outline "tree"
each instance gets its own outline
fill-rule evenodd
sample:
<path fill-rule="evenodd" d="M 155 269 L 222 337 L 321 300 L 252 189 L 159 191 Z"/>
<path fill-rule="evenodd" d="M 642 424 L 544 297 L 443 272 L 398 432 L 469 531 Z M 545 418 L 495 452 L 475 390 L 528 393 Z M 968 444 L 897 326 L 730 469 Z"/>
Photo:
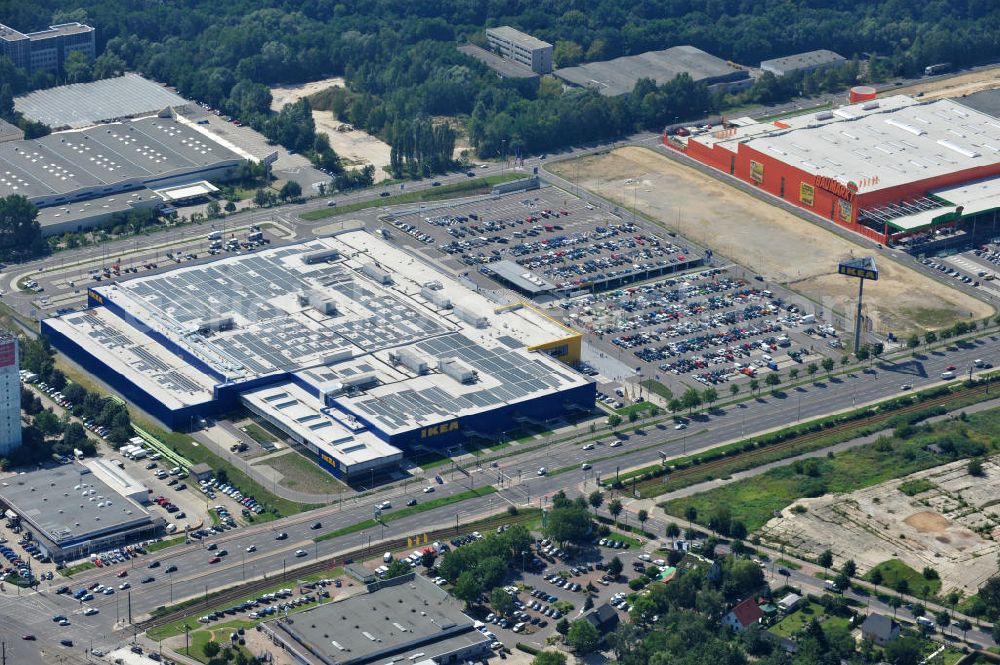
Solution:
<path fill-rule="evenodd" d="M 283 184 L 279 192 L 279 198 L 284 201 L 297 198 L 302 195 L 302 189 L 298 182 L 290 180 Z"/>
<path fill-rule="evenodd" d="M 590 537 L 593 525 L 591 513 L 587 510 L 587 505 L 581 497 L 579 502 L 567 502 L 553 507 L 549 512 L 544 530 L 548 537 L 562 544 L 568 542 L 581 542 Z"/>
<path fill-rule="evenodd" d="M 901 595 L 909 593 L 909 586 L 908 581 L 904 578 L 900 578 L 895 582 L 894 588 L 897 593 Z"/>
<path fill-rule="evenodd" d="M 649 519 L 649 515 L 648 511 L 644 509 L 640 509 L 637 514 L 637 518 L 640 524 L 640 527 L 643 528 L 645 522 Z"/>
<path fill-rule="evenodd" d="M 920 339 L 918 335 L 914 333 L 909 336 L 906 343 L 908 349 L 914 349 L 918 347 L 920 343 Z"/>
<path fill-rule="evenodd" d="M 43 410 L 36 415 L 34 419 L 34 424 L 44 436 L 52 436 L 63 431 L 63 425 L 60 419 L 48 410 Z"/>
<path fill-rule="evenodd" d="M 856 564 L 853 559 L 849 559 L 844 562 L 841 569 L 841 572 L 848 577 L 855 577 L 857 570 Z"/>
<path fill-rule="evenodd" d="M 219 644 L 213 640 L 214 641 L 208 641 L 202 648 L 203 653 L 209 658 L 213 658 L 219 654 L 221 650 L 221 648 Z"/>
<path fill-rule="evenodd" d="M 971 622 L 963 618 L 955 622 L 955 626 L 958 630 L 962 631 L 962 636 L 963 642 L 966 638 L 966 635 L 968 630 L 972 628 Z"/>
<path fill-rule="evenodd" d="M 514 600 L 513 596 L 501 587 L 495 587 L 490 593 L 490 605 L 498 616 L 505 617 L 510 615 L 515 610 Z"/>
<path fill-rule="evenodd" d="M 688 388 L 683 394 L 681 398 L 682 404 L 690 413 L 702 403 L 702 396 L 699 391 L 693 388 Z"/>
<path fill-rule="evenodd" d="M 704 390 L 702 394 L 702 400 L 710 406 L 714 404 L 714 402 L 718 400 L 718 393 L 715 388 L 709 387 Z"/>
<path fill-rule="evenodd" d="M 773 371 L 768 373 L 765 377 L 765 384 L 773 388 L 778 386 L 781 382 L 780 373 Z"/>
<path fill-rule="evenodd" d="M 982 477 L 984 475 L 983 463 L 981 459 L 977 458 L 974 458 L 969 460 L 967 467 L 968 474 L 975 477 Z"/>
<path fill-rule="evenodd" d="M 421 564 L 424 568 L 429 570 L 433 567 L 437 557 L 434 549 L 429 547 L 424 549 L 421 555 Z"/>
<path fill-rule="evenodd" d="M 937 624 L 941 629 L 941 632 L 944 633 L 946 628 L 950 625 L 951 621 L 951 617 L 947 610 L 942 610 L 935 615 L 935 620 Z"/>
<path fill-rule="evenodd" d="M 555 627 L 556 631 L 561 635 L 566 636 L 570 629 L 570 623 L 567 617 L 563 616 L 557 623 Z"/>
<path fill-rule="evenodd" d="M 582 61 L 583 57 L 583 51 L 579 44 L 572 41 L 564 40 L 557 40 L 554 46 L 552 58 L 555 65 L 559 67 L 570 67 L 575 65 Z"/>
<path fill-rule="evenodd" d="M 213 219 L 219 217 L 221 213 L 221 209 L 220 204 L 216 201 L 210 201 L 206 207 L 206 214 L 208 218 Z"/>
<path fill-rule="evenodd" d="M 604 499 L 604 494 L 599 490 L 593 490 L 588 497 L 588 502 L 591 507 L 596 511 L 600 508 L 603 503 Z"/>
<path fill-rule="evenodd" d="M 824 568 L 824 573 L 832 566 L 833 562 L 833 554 L 831 550 L 825 549 L 817 558 L 817 563 Z"/>
<path fill-rule="evenodd" d="M 669 522 L 666 527 L 665 536 L 671 540 L 671 548 L 673 548 L 675 539 L 680 535 L 680 527 L 674 522 Z"/>
<path fill-rule="evenodd" d="M 794 367 L 790 369 L 789 374 L 790 379 L 794 381 L 798 378 L 799 374 L 800 373 L 798 367 Z"/>
<path fill-rule="evenodd" d="M 610 501 L 608 505 L 608 510 L 614 519 L 617 525 L 617 518 L 621 513 L 623 509 L 623 504 L 619 499 L 615 498 Z"/>
<path fill-rule="evenodd" d="M 410 566 L 406 563 L 398 560 L 395 560 L 388 565 L 388 569 L 385 574 L 385 578 L 389 579 L 409 573 L 411 570 Z"/>
<path fill-rule="evenodd" d="M 740 390 L 739 386 L 735 383 L 730 384 L 730 392 L 733 397 L 734 397 L 738 394 Z"/>
<path fill-rule="evenodd" d="M 884 655 L 886 660 L 893 665 L 918 665 L 922 658 L 921 643 L 917 639 L 910 637 L 900 637 L 887 643 L 884 647 Z"/>
<path fill-rule="evenodd" d="M 635 409 L 628 411 L 628 419 L 630 423 L 635 423 L 639 418 L 639 414 Z"/>
<path fill-rule="evenodd" d="M 623 564 L 621 560 L 616 556 L 611 559 L 607 565 L 607 570 L 608 574 L 612 576 L 612 578 L 618 578 L 619 575 L 621 575 L 623 568 Z"/>
<path fill-rule="evenodd" d="M 237 208 L 235 202 L 231 201 L 227 201 L 224 207 L 225 212 L 230 213 L 235 212 Z"/>
<path fill-rule="evenodd" d="M 834 363 L 833 359 L 829 357 L 825 357 L 821 362 L 822 367 L 829 377 L 834 367 Z"/>
<path fill-rule="evenodd" d="M 0 197 L 0 261 L 8 262 L 21 260 L 38 256 L 44 251 L 46 244 L 42 239 L 40 226 L 37 220 L 38 208 L 23 195 L 11 195 L 6 197 Z M 48 377 L 33 369 L 44 379 Z"/>
<path fill-rule="evenodd" d="M 806 370 L 809 376 L 811 377 L 816 374 L 819 368 L 816 363 L 811 363 L 807 366 Z"/>
<path fill-rule="evenodd" d="M 563 653 L 555 651 L 542 651 L 533 657 L 531 665 L 566 665 L 566 657 Z"/>
<path fill-rule="evenodd" d="M 622 422 L 622 418 L 619 414 L 615 413 L 608 416 L 607 423 L 610 428 L 614 429 L 618 427 Z"/>
<path fill-rule="evenodd" d="M 869 574 L 869 580 L 875 588 L 875 593 L 877 594 L 877 586 L 883 582 L 883 574 L 879 568 L 873 568 Z"/>
<path fill-rule="evenodd" d="M 751 394 L 755 393 L 759 390 L 760 384 L 758 380 L 753 377 L 749 382 L 749 387 Z"/>
<path fill-rule="evenodd" d="M 697 521 L 698 513 L 697 509 L 693 506 L 688 506 L 685 510 L 684 514 L 686 521 L 693 522 Z"/>
<path fill-rule="evenodd" d="M 597 648 L 600 640 L 600 635 L 595 627 L 587 619 L 579 619 L 570 623 L 570 627 L 566 637 L 566 642 L 577 654 L 584 655 L 591 653 Z"/>
<path fill-rule="evenodd" d="M 682 401 L 678 398 L 671 398 L 668 403 L 668 410 L 673 414 L 680 412 L 684 407 Z"/>
<path fill-rule="evenodd" d="M 937 335 L 935 331 L 930 331 L 924 334 L 924 338 L 925 344 L 929 345 L 937 341 Z"/>
<path fill-rule="evenodd" d="M 85 54 L 79 51 L 73 51 L 65 57 L 63 68 L 67 83 L 80 83 L 92 81 L 93 75 L 92 64 Z"/>

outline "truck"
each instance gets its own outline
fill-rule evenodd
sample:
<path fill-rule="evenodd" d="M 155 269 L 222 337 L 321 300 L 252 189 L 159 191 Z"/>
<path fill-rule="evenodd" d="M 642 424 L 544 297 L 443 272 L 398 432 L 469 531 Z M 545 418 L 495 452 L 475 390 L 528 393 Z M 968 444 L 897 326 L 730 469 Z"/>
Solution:
<path fill-rule="evenodd" d="M 952 67 L 951 63 L 939 63 L 931 65 L 925 67 L 924 73 L 926 76 L 930 76 L 940 74 L 949 71 Z"/>
<path fill-rule="evenodd" d="M 207 235 L 207 239 L 211 241 L 220 240 L 222 239 L 222 235 L 221 231 L 216 230 L 211 232 Z"/>

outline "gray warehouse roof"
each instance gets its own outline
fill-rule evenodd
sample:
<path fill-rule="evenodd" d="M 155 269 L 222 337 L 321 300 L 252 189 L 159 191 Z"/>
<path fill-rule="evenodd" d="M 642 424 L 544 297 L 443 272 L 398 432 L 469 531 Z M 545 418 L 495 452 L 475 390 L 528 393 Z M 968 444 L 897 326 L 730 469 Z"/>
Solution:
<path fill-rule="evenodd" d="M 474 629 L 472 619 L 461 612 L 456 601 L 444 591 L 420 575 L 414 575 L 411 581 L 405 576 L 398 582 L 340 601 L 322 605 L 296 615 L 293 624 L 278 620 L 269 624 L 283 640 L 292 637 L 296 648 L 303 647 L 326 662 L 335 662 L 339 665 L 353 665 L 370 662 L 414 662 L 433 658 L 463 645 L 484 642 L 487 638 Z"/>
<path fill-rule="evenodd" d="M 75 463 L 13 476 L 0 483 L 0 501 L 11 507 L 39 533 L 56 543 L 85 540 L 91 535 L 119 530 L 151 521 L 150 514 L 136 503 L 122 496 L 85 467 Z"/>
<path fill-rule="evenodd" d="M 69 127 L 78 128 L 91 126 L 99 122 L 155 113 L 165 108 L 186 104 L 186 100 L 164 87 L 137 74 L 128 73 L 120 77 L 85 83 L 66 85 L 34 92 L 15 98 L 15 109 L 31 119 L 56 128 Z"/>
<path fill-rule="evenodd" d="M 237 164 L 242 159 L 239 155 L 193 128 L 170 118 L 151 117 L 132 121 L 97 126 L 81 131 L 57 133 L 36 139 L 0 143 L 0 196 L 20 194 L 32 199 L 102 194 L 102 187 L 129 183 L 140 184 L 207 170 L 229 163 Z"/>
<path fill-rule="evenodd" d="M 810 70 L 847 61 L 844 57 L 830 50 L 822 49 L 790 55 L 761 62 L 761 70 L 770 71 L 778 76 L 801 70 Z"/>
<path fill-rule="evenodd" d="M 659 51 L 652 51 L 633 56 L 620 57 L 609 61 L 596 62 L 568 68 L 560 68 L 554 72 L 555 76 L 571 84 L 583 87 L 593 87 L 606 96 L 616 96 L 631 92 L 639 78 L 651 78 L 659 85 L 663 85 L 682 73 L 687 73 L 697 82 L 712 84 L 738 81 L 749 77 L 746 72 L 729 65 L 723 60 L 688 44 Z"/>

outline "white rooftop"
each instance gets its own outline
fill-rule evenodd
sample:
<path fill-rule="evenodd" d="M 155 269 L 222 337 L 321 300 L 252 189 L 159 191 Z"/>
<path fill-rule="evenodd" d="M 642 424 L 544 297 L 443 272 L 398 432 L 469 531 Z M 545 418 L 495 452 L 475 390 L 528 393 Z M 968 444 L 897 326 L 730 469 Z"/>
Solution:
<path fill-rule="evenodd" d="M 892 97 L 789 118 L 773 123 L 761 123 L 693 137 L 698 142 L 709 145 L 718 144 L 736 153 L 740 143 L 815 175 L 831 177 L 843 183 L 854 182 L 862 194 L 1000 162 L 1000 120 L 945 99 L 922 104 L 902 94 Z"/>
<path fill-rule="evenodd" d="M 890 224 L 904 231 L 918 229 L 931 224 L 938 218 L 955 212 L 958 207 L 962 208 L 962 215 L 968 215 L 985 212 L 1000 208 L 1000 175 L 955 186 L 931 190 L 929 194 L 945 203 L 943 207 L 892 218 Z"/>

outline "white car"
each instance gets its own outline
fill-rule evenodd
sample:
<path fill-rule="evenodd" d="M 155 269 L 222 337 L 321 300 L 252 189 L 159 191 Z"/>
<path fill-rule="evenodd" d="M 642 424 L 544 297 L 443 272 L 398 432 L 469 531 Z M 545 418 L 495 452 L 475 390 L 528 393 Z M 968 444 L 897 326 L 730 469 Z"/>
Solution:
<path fill-rule="evenodd" d="M 623 445 L 622 441 L 617 439 L 611 443 L 610 447 L 614 448 L 619 447 Z"/>
<path fill-rule="evenodd" d="M 588 443 L 581 448 L 585 451 L 594 450 L 596 444 L 592 443 Z"/>
<path fill-rule="evenodd" d="M 676 430 L 682 430 L 687 428 L 687 424 L 685 423 L 679 423 L 673 428 Z"/>
<path fill-rule="evenodd" d="M 129 582 L 123 582 L 119 587 L 120 590 L 126 590 L 130 588 L 131 586 Z"/>
<path fill-rule="evenodd" d="M 423 489 L 423 493 L 433 493 L 436 489 L 432 486 L 428 486 Z"/>
<path fill-rule="evenodd" d="M 584 463 L 581 465 L 581 469 L 585 471 L 588 470 L 589 470 L 592 468 L 590 464 L 588 463 Z"/>
<path fill-rule="evenodd" d="M 307 552 L 303 549 L 299 549 L 295 551 L 295 556 L 300 558 L 303 557 L 307 556 Z"/>
<path fill-rule="evenodd" d="M 547 468 L 543 466 L 538 469 L 537 474 L 539 476 L 543 476 L 547 474 Z"/>
<path fill-rule="evenodd" d="M 93 607 L 89 607 L 82 613 L 86 616 L 91 616 L 95 615 L 99 613 L 98 609 Z"/>
<path fill-rule="evenodd" d="M 256 552 L 257 549 L 255 545 L 252 544 L 246 547 L 246 552 L 249 553 Z"/>

